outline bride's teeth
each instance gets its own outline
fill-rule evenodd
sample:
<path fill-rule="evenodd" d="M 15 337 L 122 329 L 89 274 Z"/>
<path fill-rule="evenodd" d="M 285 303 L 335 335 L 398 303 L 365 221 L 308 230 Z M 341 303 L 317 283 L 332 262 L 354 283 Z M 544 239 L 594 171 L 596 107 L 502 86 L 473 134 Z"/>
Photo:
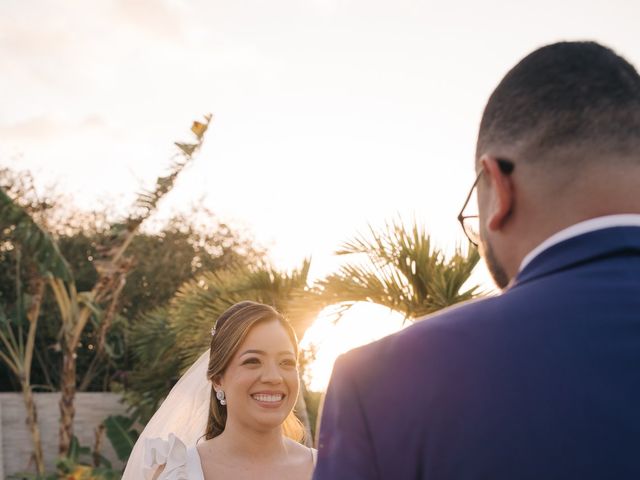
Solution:
<path fill-rule="evenodd" d="M 282 400 L 283 396 L 282 394 L 274 395 L 258 394 L 254 394 L 253 398 L 259 401 L 266 402 L 278 402 Z"/>

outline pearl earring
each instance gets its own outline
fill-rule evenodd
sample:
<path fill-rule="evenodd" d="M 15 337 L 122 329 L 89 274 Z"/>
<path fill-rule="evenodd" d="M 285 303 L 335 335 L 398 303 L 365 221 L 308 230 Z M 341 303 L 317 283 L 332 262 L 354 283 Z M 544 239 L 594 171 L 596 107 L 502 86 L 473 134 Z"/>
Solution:
<path fill-rule="evenodd" d="M 216 391 L 216 397 L 219 401 L 222 406 L 226 405 L 227 403 L 224 391 L 220 390 L 218 391 Z"/>

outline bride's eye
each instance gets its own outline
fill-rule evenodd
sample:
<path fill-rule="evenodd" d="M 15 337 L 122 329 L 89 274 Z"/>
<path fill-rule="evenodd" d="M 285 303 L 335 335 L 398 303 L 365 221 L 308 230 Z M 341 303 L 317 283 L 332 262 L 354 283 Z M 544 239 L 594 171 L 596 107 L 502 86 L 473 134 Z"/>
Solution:
<path fill-rule="evenodd" d="M 242 365 L 255 365 L 260 363 L 260 361 L 259 359 L 255 357 L 251 357 L 244 360 L 241 364 Z"/>
<path fill-rule="evenodd" d="M 296 365 L 296 364 L 295 360 L 291 359 L 286 359 L 281 362 L 282 365 L 288 367 L 295 367 Z"/>

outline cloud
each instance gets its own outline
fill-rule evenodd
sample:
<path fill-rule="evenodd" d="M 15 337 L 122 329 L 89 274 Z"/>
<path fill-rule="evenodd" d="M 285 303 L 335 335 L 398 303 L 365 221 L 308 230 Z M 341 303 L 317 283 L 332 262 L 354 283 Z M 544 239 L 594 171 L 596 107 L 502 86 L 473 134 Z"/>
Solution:
<path fill-rule="evenodd" d="M 169 6 L 164 0 L 115 0 L 113 4 L 113 12 L 115 22 L 123 22 L 152 35 L 167 40 L 176 40 L 182 37 L 183 32 L 181 16 L 181 13 L 176 6 Z"/>
<path fill-rule="evenodd" d="M 34 117 L 9 125 L 0 125 L 0 136 L 9 141 L 42 141 L 74 133 L 82 133 L 91 130 L 103 130 L 107 128 L 106 122 L 99 115 L 93 114 L 74 122 L 63 121 L 50 116 L 40 116 Z"/>
<path fill-rule="evenodd" d="M 43 54 L 45 49 L 49 51 L 63 49 L 72 43 L 73 40 L 70 32 L 61 27 L 43 24 L 36 29 L 32 26 L 13 22 L 6 20 L 0 22 L 0 30 L 2 32 L 5 45 L 0 45 L 0 51 L 10 51 L 17 55 L 24 55 Z"/>

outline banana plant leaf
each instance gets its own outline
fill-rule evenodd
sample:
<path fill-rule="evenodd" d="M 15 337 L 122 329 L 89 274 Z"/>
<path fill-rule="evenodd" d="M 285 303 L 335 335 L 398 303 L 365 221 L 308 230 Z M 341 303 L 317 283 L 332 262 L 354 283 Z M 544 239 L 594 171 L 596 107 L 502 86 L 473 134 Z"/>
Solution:
<path fill-rule="evenodd" d="M 21 244 L 25 254 L 34 258 L 42 273 L 49 272 L 54 276 L 68 281 L 73 278 L 69 265 L 62 255 L 56 242 L 50 234 L 41 228 L 23 208 L 12 200 L 1 187 L 0 189 L 0 227 L 10 229 L 12 237 Z"/>
<path fill-rule="evenodd" d="M 106 430 L 106 434 L 118 457 L 122 461 L 126 461 L 130 455 L 135 443 L 138 438 L 139 434 L 133 427 L 134 420 L 121 415 L 117 416 L 109 416 L 104 422 Z"/>

